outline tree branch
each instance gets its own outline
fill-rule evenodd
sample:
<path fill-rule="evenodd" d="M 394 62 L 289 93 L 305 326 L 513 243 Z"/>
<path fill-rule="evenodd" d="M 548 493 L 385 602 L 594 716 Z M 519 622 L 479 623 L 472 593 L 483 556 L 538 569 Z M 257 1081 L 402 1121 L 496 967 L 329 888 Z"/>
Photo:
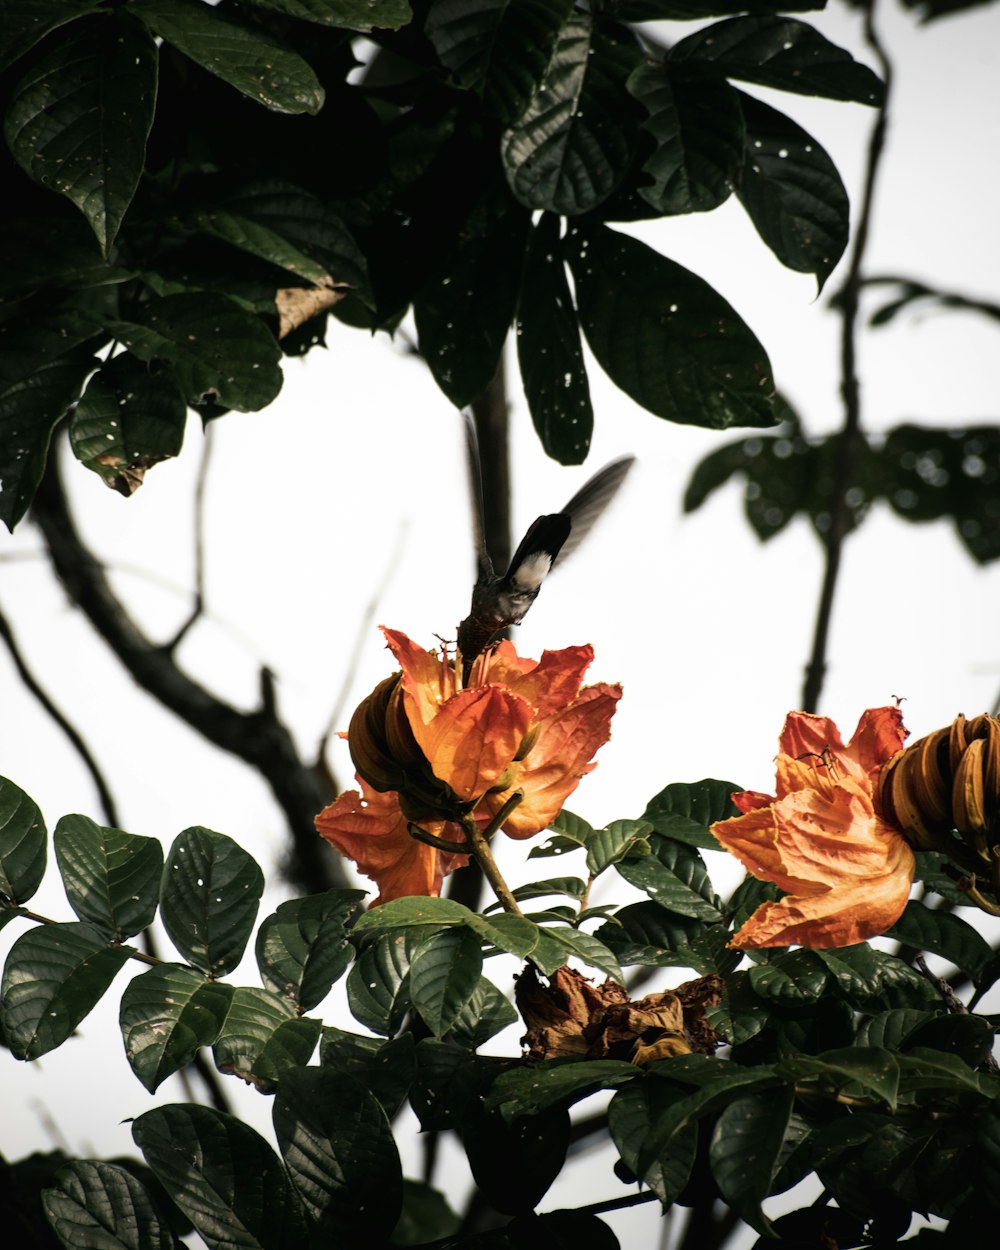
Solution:
<path fill-rule="evenodd" d="M 308 893 L 347 884 L 342 867 L 315 832 L 313 817 L 333 797 L 318 774 L 303 763 L 287 728 L 278 717 L 271 698 L 265 697 L 259 710 L 242 713 L 189 677 L 175 662 L 171 645 L 158 645 L 143 633 L 112 589 L 104 570 L 78 534 L 62 484 L 57 455 L 52 456 L 37 493 L 30 516 L 43 535 L 53 568 L 72 602 L 79 608 L 139 686 L 213 744 L 245 761 L 265 779 L 286 819 L 293 843 L 284 874 L 294 886 Z M 269 683 L 265 677 L 262 684 L 266 693 Z"/>
<path fill-rule="evenodd" d="M 836 300 L 841 316 L 841 390 L 844 408 L 844 419 L 834 465 L 830 526 L 825 541 L 825 571 L 818 604 L 811 657 L 806 666 L 801 706 L 808 713 L 816 710 L 825 675 L 830 624 L 844 541 L 850 528 L 851 512 L 847 496 L 854 478 L 859 445 L 861 414 L 860 386 L 857 371 L 857 326 L 863 277 L 863 268 L 874 205 L 876 183 L 884 151 L 888 122 L 888 109 L 892 83 L 892 68 L 874 25 L 875 0 L 869 0 L 865 13 L 865 38 L 879 65 L 885 86 L 885 97 L 879 109 L 869 140 L 861 205 L 846 278 Z"/>

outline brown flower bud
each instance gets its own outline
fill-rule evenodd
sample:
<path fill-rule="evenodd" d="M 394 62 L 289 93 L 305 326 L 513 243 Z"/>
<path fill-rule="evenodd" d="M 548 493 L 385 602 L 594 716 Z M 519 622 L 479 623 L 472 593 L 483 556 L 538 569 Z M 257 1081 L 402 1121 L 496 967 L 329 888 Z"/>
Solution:
<path fill-rule="evenodd" d="M 883 817 L 897 826 L 913 847 L 922 850 L 946 850 L 953 830 L 981 854 L 1000 838 L 1000 720 L 987 714 L 968 720 L 960 714 L 949 728 L 938 730 L 903 750 L 883 770 L 880 781 L 880 800 Z"/>

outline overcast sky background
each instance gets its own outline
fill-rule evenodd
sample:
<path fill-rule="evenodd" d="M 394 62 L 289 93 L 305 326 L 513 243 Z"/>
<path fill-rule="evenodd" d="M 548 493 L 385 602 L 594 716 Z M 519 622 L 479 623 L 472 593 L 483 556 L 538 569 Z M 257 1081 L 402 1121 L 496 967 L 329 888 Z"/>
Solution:
<path fill-rule="evenodd" d="M 282 395 L 265 413 L 227 416 L 214 427 L 205 527 L 209 614 L 182 645 L 181 661 L 216 692 L 242 706 L 253 706 L 262 662 L 276 672 L 281 712 L 309 754 L 343 694 L 345 715 L 392 667 L 375 624 L 398 627 L 426 645 L 453 632 L 467 608 L 473 568 L 460 418 L 405 346 L 331 324 L 328 350 L 288 364 Z M 589 640 L 597 653 L 590 677 L 625 686 L 610 742 L 569 806 L 596 824 L 637 814 L 666 783 L 721 776 L 747 788 L 770 790 L 777 736 L 786 712 L 798 704 L 822 571 L 818 542 L 801 519 L 763 546 L 743 521 L 741 489 L 733 484 L 692 517 L 682 518 L 679 502 L 693 467 L 706 453 L 740 436 L 669 425 L 638 408 L 589 363 L 597 427 L 587 466 L 570 470 L 546 459 L 533 432 L 511 359 L 514 514 L 521 532 L 538 513 L 559 508 L 599 465 L 625 451 L 639 457 L 626 488 L 587 545 L 549 580 L 514 641 L 523 655 Z M 988 8 L 923 27 L 894 8 L 880 16 L 880 28 L 896 70 L 891 126 L 868 262 L 869 273 L 897 273 L 987 299 L 1000 298 L 996 163 L 1000 144 L 1000 8 Z M 261 917 L 288 895 L 274 868 L 283 853 L 281 819 L 260 781 L 172 718 L 133 685 L 69 605 L 46 569 L 38 535 L 26 524 L 0 541 L 0 598 L 36 675 L 85 735 L 111 782 L 125 829 L 169 841 L 188 825 L 203 824 L 235 837 L 258 858 L 268 879 Z M 975 567 L 947 522 L 911 527 L 879 505 L 846 547 L 821 706 L 849 736 L 862 710 L 900 697 L 913 737 L 994 706 L 1000 686 L 1000 569 Z M 711 214 L 624 227 L 708 280 L 736 307 L 768 349 L 778 384 L 816 434 L 840 424 L 837 322 L 811 278 L 782 269 L 734 200 Z M 84 1154 L 134 1153 L 125 1118 L 184 1096 L 176 1077 L 148 1096 L 126 1066 L 116 1020 L 128 968 L 73 1041 L 29 1066 L 0 1061 L 0 1151 L 9 1159 L 52 1147 L 55 1120 L 67 1149 Z M 973 315 L 925 311 L 865 336 L 860 351 L 864 428 L 876 432 L 907 420 L 955 426 L 999 420 L 1000 331 Z M 80 468 L 68 474 L 83 530 L 113 572 L 116 587 L 153 635 L 168 639 L 189 611 L 193 572 L 192 499 L 203 435 L 192 420 L 182 458 L 152 470 L 139 494 L 126 502 Z M 64 738 L 21 686 L 6 653 L 0 653 L 0 769 L 40 803 L 50 828 L 67 811 L 101 817 L 89 776 Z M 856 206 L 871 113 L 860 106 L 749 89 L 803 124 L 834 158 Z M 588 1177 L 585 1197 L 573 1169 L 546 1196 L 544 1209 L 622 1195 L 625 1191 L 605 1167 Z M 839 8 L 803 18 L 864 59 L 856 17 Z M 624 1243 L 653 1245 L 659 1213 L 644 1207 L 609 1218 Z M 269 1137 L 270 1101 L 229 1080 L 225 1088 L 239 1113 Z M 54 869 L 32 906 L 58 918 L 71 917 Z M 513 884 L 529 878 L 525 848 L 506 845 L 501 863 Z M 375 615 L 345 689 L 344 666 L 374 596 Z M 738 879 L 733 861 L 711 854 L 709 867 L 720 890 Z M 345 788 L 352 773 L 345 746 L 335 744 L 330 762 Z M 352 1027 L 336 990 L 322 1012 L 327 1022 Z M 597 902 L 625 896 L 618 880 L 607 880 Z M 25 925 L 15 922 L 0 934 L 3 955 Z M 232 980 L 256 983 L 252 957 Z"/>

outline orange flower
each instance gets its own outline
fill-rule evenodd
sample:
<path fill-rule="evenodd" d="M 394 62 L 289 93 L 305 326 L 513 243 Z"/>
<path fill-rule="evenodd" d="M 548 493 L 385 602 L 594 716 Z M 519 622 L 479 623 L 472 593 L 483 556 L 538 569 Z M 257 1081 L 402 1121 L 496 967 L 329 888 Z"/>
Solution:
<path fill-rule="evenodd" d="M 875 803 L 881 768 L 901 750 L 906 735 L 898 708 L 884 707 L 865 711 L 848 746 L 843 745 L 838 729 L 828 718 L 793 712 L 788 715 L 781 737 L 776 773 L 777 797 L 751 792 L 736 793 L 732 799 L 743 815 L 713 825 L 714 836 L 756 877 L 774 882 L 787 896 L 759 907 L 731 940 L 735 948 L 756 948 L 794 944 L 825 948 L 853 944 L 887 931 L 905 908 L 914 871 L 914 854 L 900 832 L 883 818 Z"/>
<path fill-rule="evenodd" d="M 467 686 L 462 683 L 460 663 L 446 653 L 424 650 L 399 631 L 382 630 L 402 672 L 377 687 L 355 712 L 348 738 L 364 791 L 344 794 L 316 818 L 318 831 L 380 885 L 379 903 L 404 894 L 438 895 L 443 877 L 466 858 L 413 840 L 408 831 L 411 820 L 427 833 L 455 842 L 465 839 L 459 822 L 471 815 L 482 828 L 519 792 L 522 798 L 503 821 L 502 829 L 511 838 L 527 838 L 549 827 L 583 776 L 595 767 L 592 757 L 610 736 L 610 723 L 621 687 L 601 684 L 581 689 L 583 676 L 594 655 L 590 645 L 545 652 L 539 662 L 519 656 L 508 641 L 475 660 Z"/>

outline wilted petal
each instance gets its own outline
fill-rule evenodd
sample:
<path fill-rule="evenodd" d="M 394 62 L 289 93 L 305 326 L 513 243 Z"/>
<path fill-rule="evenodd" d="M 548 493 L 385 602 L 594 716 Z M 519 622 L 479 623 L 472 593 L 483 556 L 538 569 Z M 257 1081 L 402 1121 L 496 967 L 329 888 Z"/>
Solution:
<path fill-rule="evenodd" d="M 529 702 L 534 710 L 534 719 L 541 720 L 573 702 L 578 696 L 586 671 L 593 659 L 593 648 L 589 644 L 564 648 L 557 651 L 545 651 L 539 661 L 526 660 L 518 656 L 509 642 L 502 642 L 490 658 L 484 680 L 503 685 Z"/>
<path fill-rule="evenodd" d="M 355 862 L 360 872 L 374 881 L 380 890 L 373 906 L 394 898 L 412 895 L 435 896 L 439 894 L 444 876 L 468 862 L 468 856 L 444 853 L 415 839 L 409 834 L 407 821 L 400 809 L 395 792 L 379 793 L 360 781 L 362 792 L 349 791 L 342 794 L 316 817 L 315 824 L 320 834 L 343 854 Z M 428 832 L 454 839 L 461 836 L 460 830 L 443 822 L 424 825 Z"/>

